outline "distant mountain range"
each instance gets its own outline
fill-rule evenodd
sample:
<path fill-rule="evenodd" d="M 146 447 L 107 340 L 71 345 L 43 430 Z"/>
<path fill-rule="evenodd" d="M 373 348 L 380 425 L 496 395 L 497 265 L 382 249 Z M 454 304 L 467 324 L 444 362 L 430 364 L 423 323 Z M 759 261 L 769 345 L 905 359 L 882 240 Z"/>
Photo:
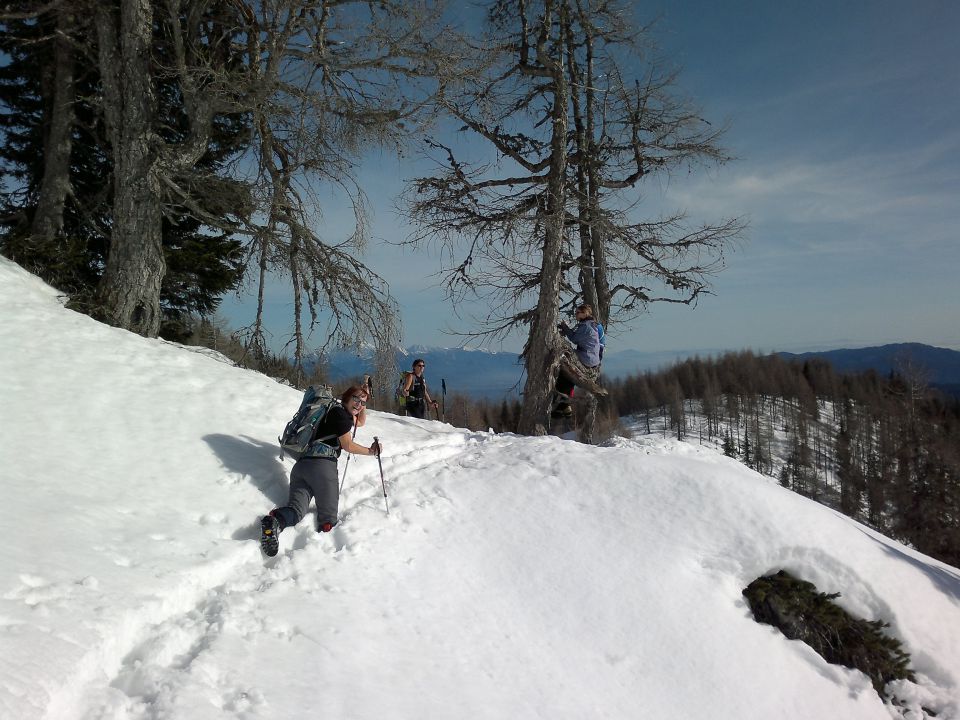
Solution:
<path fill-rule="evenodd" d="M 861 372 L 872 369 L 885 376 L 894 371 L 902 373 L 905 367 L 909 365 L 923 373 L 927 382 L 932 386 L 960 398 L 960 351 L 936 347 L 918 343 L 900 343 L 873 347 L 853 349 L 842 349 L 794 354 L 782 352 L 777 354 L 786 359 L 800 361 L 812 358 L 818 358 L 828 361 L 837 372 Z"/>
<path fill-rule="evenodd" d="M 494 399 L 518 395 L 523 382 L 523 369 L 517 354 L 474 349 L 446 348 L 417 346 L 398 348 L 396 352 L 397 366 L 402 370 L 410 371 L 414 359 L 422 358 L 426 362 L 425 375 L 432 396 L 440 398 L 442 381 L 446 382 L 448 393 L 462 393 L 472 397 Z M 346 379 L 359 377 L 374 370 L 370 352 L 360 351 L 338 351 L 327 356 L 329 378 L 336 383 Z M 392 385 L 400 381 L 399 372 Z"/>
<path fill-rule="evenodd" d="M 431 347 L 416 345 L 407 348 L 398 348 L 396 355 L 398 368 L 409 371 L 414 359 L 421 358 L 426 362 L 425 376 L 433 395 L 440 397 L 441 381 L 445 381 L 448 393 L 461 393 L 491 400 L 518 397 L 525 380 L 524 370 L 517 353 L 476 349 Z M 960 352 L 916 343 L 906 343 L 855 349 L 843 349 L 803 353 L 777 353 L 787 359 L 800 361 L 814 357 L 826 360 L 839 372 L 856 372 L 872 369 L 885 375 L 908 361 L 927 372 L 929 384 L 960 397 Z M 605 353 L 602 372 L 606 378 L 617 378 L 668 367 L 676 362 L 695 355 L 706 357 L 723 355 L 723 350 L 645 352 L 627 350 Z M 362 349 L 358 351 L 336 351 L 327 357 L 330 381 L 337 383 L 372 372 L 371 353 Z"/>
<path fill-rule="evenodd" d="M 432 395 L 440 396 L 442 380 L 446 382 L 448 393 L 463 393 L 472 397 L 498 400 L 505 398 L 518 397 L 525 381 L 524 369 L 518 353 L 459 348 L 444 348 L 415 345 L 408 348 L 398 348 L 396 355 L 398 368 L 409 371 L 415 358 L 423 358 L 426 364 L 425 375 Z M 627 375 L 668 366 L 694 353 L 678 351 L 647 353 L 631 350 L 604 354 L 603 370 L 606 377 L 623 377 Z M 361 349 L 352 351 L 337 351 L 327 356 L 329 378 L 336 383 L 371 372 L 373 365 L 371 352 Z"/>

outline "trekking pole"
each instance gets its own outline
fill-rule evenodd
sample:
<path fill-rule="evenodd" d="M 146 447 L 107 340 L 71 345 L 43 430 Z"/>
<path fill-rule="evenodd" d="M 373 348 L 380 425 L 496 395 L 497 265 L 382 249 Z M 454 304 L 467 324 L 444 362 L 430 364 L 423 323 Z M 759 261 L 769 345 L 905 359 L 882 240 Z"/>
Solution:
<path fill-rule="evenodd" d="M 445 423 L 445 406 L 446 386 L 445 379 L 441 378 L 442 390 L 442 418 Z"/>
<path fill-rule="evenodd" d="M 387 493 L 385 487 L 385 483 L 380 452 L 379 438 L 375 436 L 373 441 L 377 444 L 378 450 L 377 456 L 380 473 L 383 492 L 383 496 L 385 501 L 385 506 L 386 514 L 389 515 L 389 508 L 387 498 Z"/>
<path fill-rule="evenodd" d="M 347 460 L 345 464 L 344 474 L 343 475 L 338 492 L 342 495 L 342 492 L 344 485 L 349 465 L 351 454 L 348 454 Z"/>
<path fill-rule="evenodd" d="M 344 485 L 350 461 L 352 454 L 348 453 L 347 460 L 345 464 L 344 473 L 340 483 L 339 494 L 342 494 L 342 490 Z M 354 420 L 354 424 L 351 439 L 355 439 L 357 428 L 356 420 Z"/>

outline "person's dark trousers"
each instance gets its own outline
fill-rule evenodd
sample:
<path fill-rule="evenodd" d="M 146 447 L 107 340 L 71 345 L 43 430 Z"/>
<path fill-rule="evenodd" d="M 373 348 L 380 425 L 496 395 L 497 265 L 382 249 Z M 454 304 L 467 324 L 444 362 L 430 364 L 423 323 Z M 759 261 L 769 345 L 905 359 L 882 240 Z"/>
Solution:
<path fill-rule="evenodd" d="M 555 386 L 555 391 L 569 397 L 572 396 L 575 385 L 573 381 L 562 372 L 559 372 Z"/>
<path fill-rule="evenodd" d="M 572 397 L 575 385 L 574 380 L 562 370 L 558 374 L 554 389 L 559 393 L 568 397 Z M 600 367 L 597 366 L 592 368 L 585 368 L 585 374 L 589 377 L 595 380 L 599 377 Z"/>
<path fill-rule="evenodd" d="M 426 407 L 425 401 L 421 400 L 412 402 L 408 398 L 406 407 L 408 415 L 421 419 L 425 419 Z"/>

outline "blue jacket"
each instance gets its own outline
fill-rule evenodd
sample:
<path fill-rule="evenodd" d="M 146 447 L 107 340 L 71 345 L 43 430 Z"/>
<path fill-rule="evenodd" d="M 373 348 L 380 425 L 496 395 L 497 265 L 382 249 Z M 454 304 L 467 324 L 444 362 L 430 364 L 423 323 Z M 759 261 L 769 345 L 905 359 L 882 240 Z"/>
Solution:
<path fill-rule="evenodd" d="M 600 363 L 600 341 L 596 322 L 592 319 L 586 319 L 579 322 L 574 328 L 563 331 L 567 338 L 576 344 L 576 354 L 581 363 L 586 367 L 597 367 Z"/>

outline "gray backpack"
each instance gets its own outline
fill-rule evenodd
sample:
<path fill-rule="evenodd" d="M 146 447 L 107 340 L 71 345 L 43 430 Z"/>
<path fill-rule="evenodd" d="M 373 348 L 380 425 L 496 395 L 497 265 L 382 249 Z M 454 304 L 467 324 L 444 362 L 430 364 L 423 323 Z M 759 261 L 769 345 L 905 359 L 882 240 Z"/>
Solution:
<path fill-rule="evenodd" d="M 328 444 L 337 435 L 330 435 L 322 437 L 314 437 L 317 428 L 332 407 L 339 404 L 339 399 L 335 397 L 330 386 L 312 386 L 305 391 L 299 408 L 293 417 L 286 425 L 278 440 L 281 447 L 280 460 L 286 452 L 296 459 L 307 457 L 338 457 L 340 452 L 339 444 Z"/>

